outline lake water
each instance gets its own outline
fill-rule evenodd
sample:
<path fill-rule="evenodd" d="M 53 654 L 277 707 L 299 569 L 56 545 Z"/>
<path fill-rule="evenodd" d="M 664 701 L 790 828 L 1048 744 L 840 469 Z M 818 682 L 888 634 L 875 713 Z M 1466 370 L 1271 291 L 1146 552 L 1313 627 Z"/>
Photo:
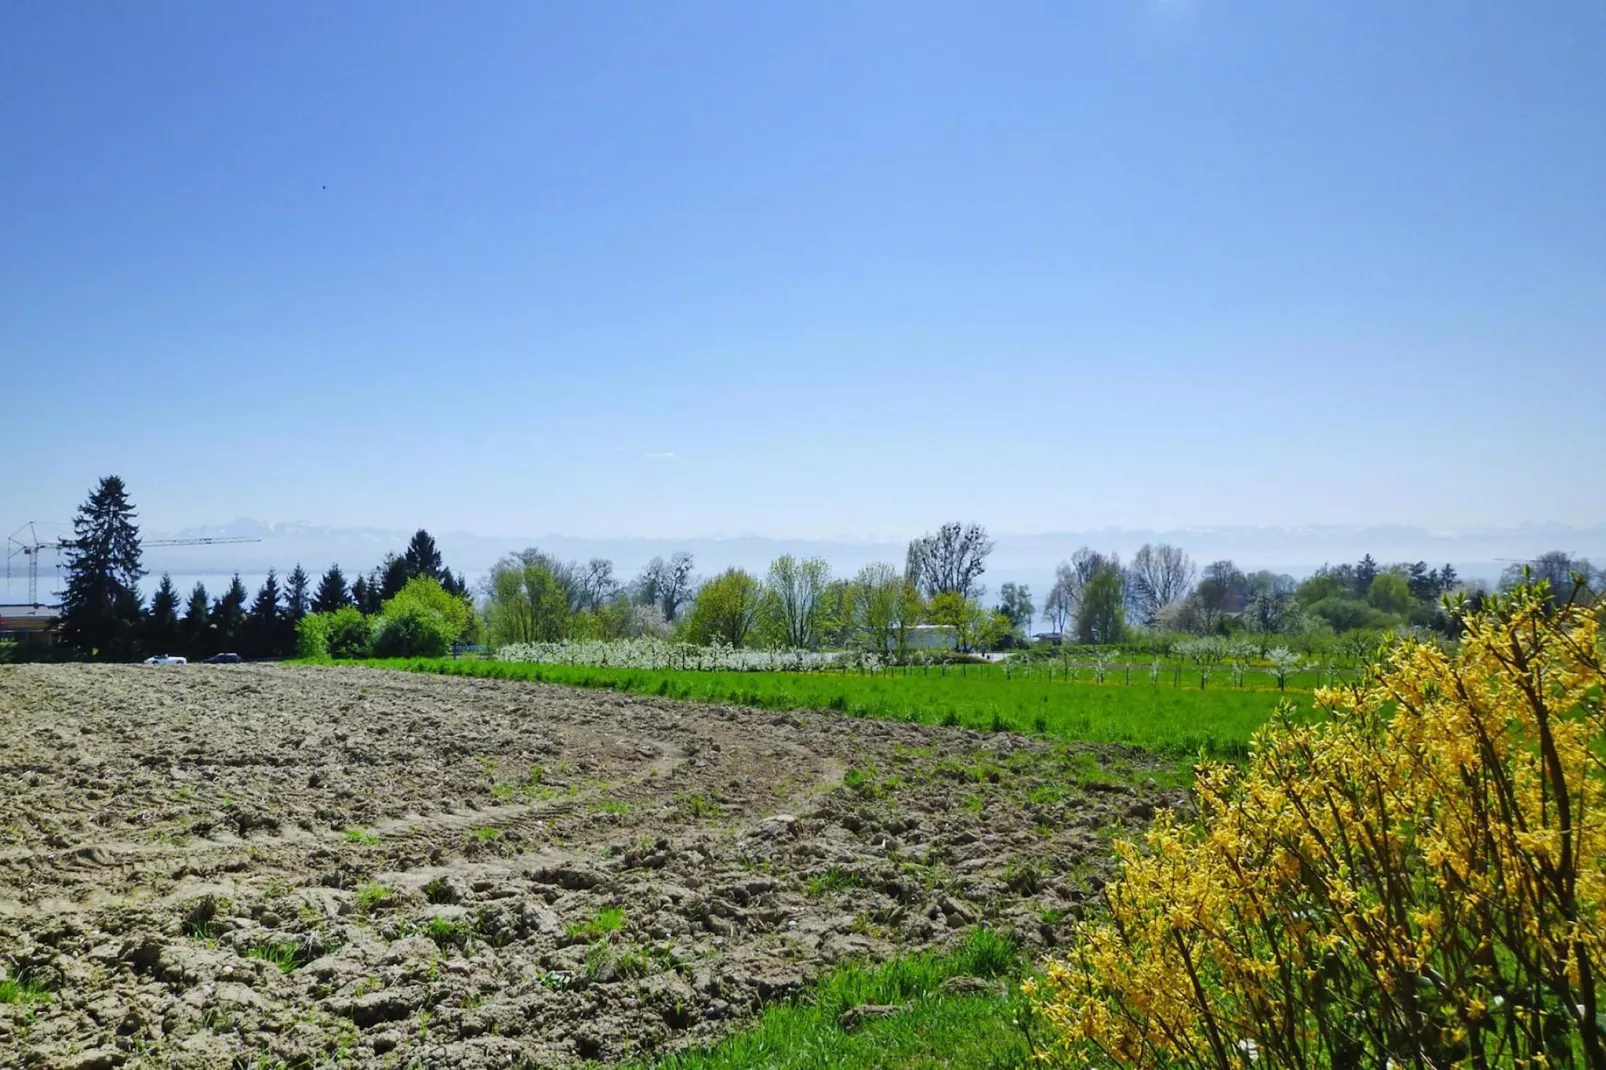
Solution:
<path fill-rule="evenodd" d="M 183 574 L 174 573 L 171 578 L 180 596 L 181 603 L 185 602 L 196 583 L 204 583 L 210 599 L 227 591 L 233 573 Z M 41 568 L 38 585 L 40 601 L 52 605 L 59 601 L 59 593 L 65 583 L 65 578 L 59 570 Z M 0 603 L 19 604 L 27 600 L 27 586 L 26 573 L 13 567 L 11 575 L 0 589 Z M 265 573 L 241 573 L 241 580 L 253 600 L 266 577 Z M 161 575 L 145 576 L 139 584 L 147 603 L 160 584 Z M 312 584 L 316 584 L 318 577 L 312 577 Z M 279 578 L 282 587 L 283 577 L 282 573 Z"/>

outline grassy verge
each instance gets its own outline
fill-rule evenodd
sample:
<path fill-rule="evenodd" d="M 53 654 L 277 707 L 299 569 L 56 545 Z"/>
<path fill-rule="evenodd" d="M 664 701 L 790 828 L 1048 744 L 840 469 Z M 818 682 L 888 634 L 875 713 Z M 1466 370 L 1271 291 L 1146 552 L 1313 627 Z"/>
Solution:
<path fill-rule="evenodd" d="M 987 929 L 975 929 L 959 948 L 946 954 L 926 953 L 876 966 L 849 966 L 824 976 L 809 996 L 767 1009 L 753 1025 L 709 1048 L 684 1052 L 637 1066 L 668 1070 L 734 1070 L 760 1067 L 775 1070 L 804 1070 L 808 1068 L 925 1068 L 948 1067 L 1001 1068 L 1025 1066 L 1029 1052 L 1025 1033 L 1014 1023 L 1023 1003 L 1015 988 L 1027 964 L 1011 939 Z M 866 1006 L 893 1010 L 883 1016 L 853 1020 Z"/>
<path fill-rule="evenodd" d="M 818 709 L 904 721 L 1046 735 L 1073 740 L 1132 744 L 1165 755 L 1187 757 L 1203 751 L 1220 758 L 1243 759 L 1251 734 L 1266 721 L 1282 697 L 1309 703 L 1309 692 L 1222 688 L 1205 690 L 1120 682 L 1099 684 L 1031 679 L 1006 679 L 996 674 L 955 675 L 861 676 L 826 673 L 767 673 L 668 671 L 451 659 L 372 660 L 342 663 L 427 673 L 524 681 L 603 689 L 682 700 L 780 710 Z"/>

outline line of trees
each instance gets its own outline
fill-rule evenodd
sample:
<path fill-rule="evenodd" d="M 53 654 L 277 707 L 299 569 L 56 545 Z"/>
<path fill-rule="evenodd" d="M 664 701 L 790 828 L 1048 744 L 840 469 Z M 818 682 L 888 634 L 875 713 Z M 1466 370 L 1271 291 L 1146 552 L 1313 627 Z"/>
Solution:
<path fill-rule="evenodd" d="M 433 632 L 456 626 L 450 640 L 473 633 L 478 621 L 464 578 L 445 567 L 433 538 L 421 528 L 400 554 L 389 554 L 378 567 L 349 584 L 338 564 L 326 571 L 315 587 L 299 563 L 283 578 L 272 568 L 253 597 L 237 572 L 223 591 L 215 596 L 200 582 L 185 596 L 165 573 L 146 605 L 138 586 L 144 575 L 137 517 L 123 480 L 114 475 L 102 478 L 74 517 L 74 536 L 66 550 L 66 584 L 62 595 L 61 646 L 78 657 L 119 662 L 150 654 L 182 654 L 193 659 L 230 651 L 251 658 L 286 657 L 298 652 L 298 634 L 337 617 L 368 641 L 344 645 L 348 653 L 365 652 L 390 634 L 390 648 L 405 646 L 400 639 L 427 617 Z"/>
<path fill-rule="evenodd" d="M 851 577 L 836 577 L 824 559 L 782 555 L 761 575 L 733 567 L 704 580 L 696 575 L 694 558 L 686 552 L 652 560 L 629 582 L 617 580 L 611 561 L 564 562 L 534 547 L 508 556 L 494 566 L 484 585 L 484 618 L 491 643 L 552 642 L 567 638 L 608 639 L 663 633 L 694 643 L 810 649 L 854 646 L 891 652 L 909 649 L 915 629 L 928 624 L 951 628 L 957 645 L 966 648 L 1022 642 L 1033 612 L 1027 588 L 1006 583 L 999 607 L 983 608 L 984 588 L 979 582 L 994 544 L 980 525 L 953 523 L 910 543 L 903 571 L 886 562 L 867 565 Z"/>
<path fill-rule="evenodd" d="M 339 564 L 331 565 L 315 585 L 299 563 L 282 581 L 272 568 L 253 598 L 237 573 L 221 595 L 213 597 L 199 581 L 180 607 L 180 594 L 165 573 L 137 625 L 141 648 L 148 653 L 180 653 L 194 659 L 228 651 L 250 658 L 272 658 L 328 652 L 315 643 L 308 649 L 304 635 L 341 635 L 343 656 L 358 656 L 390 649 L 400 656 L 412 654 L 419 644 L 400 642 L 402 634 L 439 633 L 446 636 L 444 646 L 476 637 L 473 600 L 463 579 L 444 566 L 432 535 L 420 528 L 401 554 L 387 554 L 381 564 L 349 585 Z M 432 638 L 422 644 L 427 650 L 443 652 L 442 643 Z M 379 621 L 392 621 L 406 632 L 379 627 Z M 389 633 L 388 645 L 379 641 Z M 424 624 L 425 616 L 438 623 Z"/>
<path fill-rule="evenodd" d="M 1060 565 L 1043 610 L 1054 632 L 1082 644 L 1120 643 L 1134 626 L 1150 632 L 1177 632 L 1204 635 L 1237 633 L 1280 634 L 1315 632 L 1335 634 L 1410 626 L 1452 633 L 1457 625 L 1442 603 L 1443 595 L 1464 594 L 1477 607 L 1486 592 L 1479 584 L 1463 582 L 1450 563 L 1434 568 L 1422 561 L 1381 564 L 1368 554 L 1353 564 L 1324 566 L 1302 581 L 1271 571 L 1244 572 L 1232 560 L 1217 560 L 1199 569 L 1180 547 L 1145 544 L 1126 566 L 1118 556 L 1084 548 Z M 1553 597 L 1571 597 L 1577 582 L 1580 596 L 1593 599 L 1606 591 L 1606 576 L 1586 559 L 1555 551 L 1507 569 L 1499 587 L 1507 591 L 1531 578 L 1549 582 Z"/>
<path fill-rule="evenodd" d="M 811 649 L 857 647 L 896 654 L 927 644 L 992 650 L 1025 644 L 1038 611 L 1027 585 L 1004 583 L 992 605 L 981 582 L 995 544 L 981 524 L 949 523 L 909 543 L 902 570 L 888 562 L 869 564 L 850 577 L 836 577 L 823 559 L 781 555 L 761 576 L 735 567 L 702 581 L 688 552 L 653 558 L 635 577 L 621 581 L 610 560 L 564 561 L 535 547 L 509 555 L 494 565 L 476 593 L 445 564 L 432 536 L 421 528 L 405 547 L 350 583 L 337 564 L 314 582 L 298 563 L 283 579 L 271 570 L 253 598 L 237 575 L 217 597 L 199 583 L 184 597 L 165 574 L 147 606 L 140 597 L 141 559 L 136 515 L 122 480 L 111 475 L 101 481 L 76 515 L 63 602 L 62 643 L 79 656 L 122 661 L 143 653 L 182 653 L 195 658 L 229 650 L 248 657 L 442 654 L 455 643 L 510 643 L 668 635 L 695 643 Z M 1118 555 L 1084 547 L 1060 564 L 1041 608 L 1050 640 L 1103 645 L 1123 642 L 1135 633 L 1233 634 L 1342 633 L 1410 625 L 1449 631 L 1455 626 L 1440 597 L 1453 593 L 1482 596 L 1447 564 L 1431 569 L 1425 562 L 1381 564 L 1368 554 L 1356 563 L 1324 567 L 1302 581 L 1271 571 L 1245 572 L 1229 559 L 1198 567 L 1179 546 L 1146 544 L 1125 564 Z M 1590 598 L 1606 590 L 1606 576 L 1589 561 L 1557 551 L 1508 570 L 1501 587 L 1509 589 L 1530 575 L 1564 597 L 1577 581 Z"/>

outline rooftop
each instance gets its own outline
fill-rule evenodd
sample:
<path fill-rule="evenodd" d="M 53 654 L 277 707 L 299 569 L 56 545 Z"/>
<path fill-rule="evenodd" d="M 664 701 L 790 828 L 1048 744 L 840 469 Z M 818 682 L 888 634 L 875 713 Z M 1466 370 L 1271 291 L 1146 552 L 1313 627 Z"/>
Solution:
<path fill-rule="evenodd" d="M 43 605 L 37 606 L 26 604 L 0 604 L 0 619 L 23 618 L 46 619 L 55 619 L 60 617 L 60 607 Z"/>

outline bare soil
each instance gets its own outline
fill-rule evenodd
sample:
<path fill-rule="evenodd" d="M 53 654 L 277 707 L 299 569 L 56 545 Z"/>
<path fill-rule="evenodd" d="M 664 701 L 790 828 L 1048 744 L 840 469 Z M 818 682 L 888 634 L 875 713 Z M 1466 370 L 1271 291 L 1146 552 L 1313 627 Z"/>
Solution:
<path fill-rule="evenodd" d="M 503 1067 L 608 1063 L 712 1040 L 843 960 L 882 959 L 943 943 L 977 922 L 1012 929 L 1031 945 L 1050 945 L 1095 893 L 1110 864 L 1109 836 L 1142 827 L 1157 805 L 1181 804 L 1180 792 L 1155 788 L 1141 752 L 811 713 L 773 714 L 525 684 L 346 669 L 252 665 L 172 666 L 0 666 L 0 969 L 46 996 L 0 1005 L 0 1067 L 361 1065 Z"/>

